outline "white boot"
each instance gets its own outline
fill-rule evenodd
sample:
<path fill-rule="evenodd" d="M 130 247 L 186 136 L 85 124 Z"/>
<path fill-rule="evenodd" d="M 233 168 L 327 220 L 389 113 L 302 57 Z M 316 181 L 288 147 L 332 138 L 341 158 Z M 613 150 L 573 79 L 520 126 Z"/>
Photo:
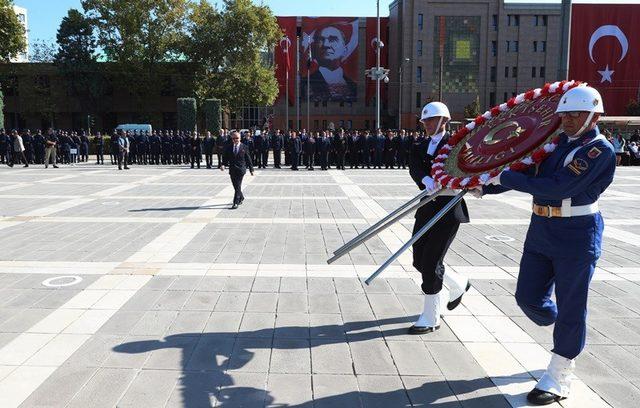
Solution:
<path fill-rule="evenodd" d="M 441 299 L 441 294 L 437 294 L 433 295 L 425 295 L 423 312 L 413 326 L 409 330 L 410 334 L 422 334 L 431 332 L 437 330 L 440 325 L 440 317 L 442 304 Z"/>
<path fill-rule="evenodd" d="M 573 373 L 575 366 L 575 360 L 568 359 L 556 354 L 552 354 L 552 358 L 546 371 L 537 384 L 535 388 L 546 393 L 550 393 L 558 397 L 556 400 L 568 397 L 569 395 L 572 381 L 575 377 Z M 551 398 L 554 396 L 547 396 L 547 398 Z"/>
<path fill-rule="evenodd" d="M 444 273 L 443 280 L 444 285 L 448 288 L 449 292 L 449 301 L 447 305 L 447 309 L 452 310 L 456 308 L 460 303 L 463 295 L 469 290 L 471 286 L 468 278 L 462 275 L 450 270 L 449 270 Z"/>

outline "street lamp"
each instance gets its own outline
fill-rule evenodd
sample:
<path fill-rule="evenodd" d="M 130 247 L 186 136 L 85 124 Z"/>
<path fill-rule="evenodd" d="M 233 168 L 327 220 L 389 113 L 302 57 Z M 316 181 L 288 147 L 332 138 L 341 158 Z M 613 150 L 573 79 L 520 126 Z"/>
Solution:
<path fill-rule="evenodd" d="M 399 72 L 399 97 L 398 118 L 398 130 L 401 130 L 402 126 L 402 120 L 401 116 L 402 108 L 402 94 L 403 72 L 403 66 L 405 62 L 409 62 L 411 58 L 406 58 L 400 63 Z"/>

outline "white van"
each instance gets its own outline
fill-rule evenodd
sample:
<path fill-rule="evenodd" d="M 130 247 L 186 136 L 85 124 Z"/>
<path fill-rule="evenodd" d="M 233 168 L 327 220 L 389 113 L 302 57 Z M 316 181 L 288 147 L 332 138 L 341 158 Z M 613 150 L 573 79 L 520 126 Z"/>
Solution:
<path fill-rule="evenodd" d="M 143 132 L 141 133 L 148 132 L 150 135 L 152 132 L 152 126 L 149 124 L 121 124 L 116 127 L 115 130 L 118 131 L 122 130 L 124 132 L 132 132 L 136 131 L 139 133 Z"/>

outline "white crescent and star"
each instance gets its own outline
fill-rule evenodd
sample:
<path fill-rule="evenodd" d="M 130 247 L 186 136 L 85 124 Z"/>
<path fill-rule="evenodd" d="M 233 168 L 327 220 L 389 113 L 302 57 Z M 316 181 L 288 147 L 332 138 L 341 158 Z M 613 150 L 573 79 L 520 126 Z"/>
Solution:
<path fill-rule="evenodd" d="M 589 43 L 589 51 L 590 59 L 595 63 L 593 55 L 593 50 L 598 40 L 604 37 L 611 36 L 615 37 L 621 45 L 622 53 L 617 62 L 621 62 L 626 57 L 629 46 L 628 39 L 622 30 L 617 25 L 604 25 L 597 28 L 592 34 Z M 609 69 L 608 63 L 605 69 L 596 71 L 601 75 L 601 83 L 607 82 L 612 83 L 612 75 L 615 71 Z"/>

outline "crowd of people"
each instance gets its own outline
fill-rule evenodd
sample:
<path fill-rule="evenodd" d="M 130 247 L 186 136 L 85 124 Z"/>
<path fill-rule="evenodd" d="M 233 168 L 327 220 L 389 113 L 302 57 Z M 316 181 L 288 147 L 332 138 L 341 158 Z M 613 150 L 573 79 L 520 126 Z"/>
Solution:
<path fill-rule="evenodd" d="M 118 165 L 120 154 L 120 168 L 126 168 L 130 165 L 189 165 L 193 167 L 219 168 L 224 164 L 222 152 L 231 142 L 230 131 L 222 129 L 217 137 L 208 132 L 201 136 L 195 132 L 163 131 L 119 131 L 110 136 L 104 136 L 99 132 L 93 137 L 83 131 L 79 132 L 49 129 L 44 135 L 40 130 L 33 133 L 28 129 L 20 133 L 15 130 L 8 133 L 0 130 L 0 163 L 11 167 L 21 164 L 26 168 L 31 164 L 51 164 L 56 168 L 58 163 L 73 165 L 82 162 L 89 162 L 89 154 L 95 155 L 97 164 L 104 165 L 104 155 L 108 156 L 111 165 Z M 303 167 L 308 170 L 335 168 L 341 170 L 348 168 L 407 168 L 411 146 L 423 137 L 425 133 L 416 131 L 347 131 L 342 129 L 334 131 L 308 132 L 303 131 L 241 131 L 241 142 L 247 147 L 253 163 L 258 169 L 270 166 L 275 168 L 290 167 L 293 171 Z M 637 129 L 627 140 L 619 132 L 603 130 L 616 152 L 618 165 L 640 165 L 640 134 Z"/>
<path fill-rule="evenodd" d="M 0 130 L 0 163 L 12 166 L 21 164 L 27 167 L 31 164 L 44 164 L 46 168 L 51 164 L 56 168 L 58 163 L 74 165 L 80 162 L 88 162 L 90 153 L 95 154 L 96 164 L 103 165 L 105 155 L 109 157 L 110 164 L 126 169 L 130 165 L 180 165 L 189 164 L 193 167 L 219 168 L 223 166 L 223 149 L 232 143 L 230 130 L 222 129 L 217 137 L 208 132 L 201 136 L 195 132 L 157 131 L 118 131 L 108 137 L 99 132 L 90 137 L 86 132 L 75 132 L 49 129 L 44 135 L 40 130 L 33 135 L 28 129 L 21 134 L 14 130 L 9 133 Z M 253 164 L 258 168 L 265 168 L 270 165 L 276 168 L 288 167 L 295 171 L 302 167 L 308 170 L 315 170 L 318 166 L 321 170 L 350 168 L 407 169 L 411 145 L 424 136 L 423 132 L 393 131 L 347 131 L 342 129 L 335 131 L 309 132 L 303 131 L 241 131 L 241 141 L 247 148 Z"/>
<path fill-rule="evenodd" d="M 603 132 L 607 139 L 613 146 L 616 157 L 616 164 L 619 165 L 632 165 L 630 166 L 640 165 L 640 131 L 637 130 L 626 140 L 619 131 L 614 129 L 613 131 L 605 130 Z"/>

